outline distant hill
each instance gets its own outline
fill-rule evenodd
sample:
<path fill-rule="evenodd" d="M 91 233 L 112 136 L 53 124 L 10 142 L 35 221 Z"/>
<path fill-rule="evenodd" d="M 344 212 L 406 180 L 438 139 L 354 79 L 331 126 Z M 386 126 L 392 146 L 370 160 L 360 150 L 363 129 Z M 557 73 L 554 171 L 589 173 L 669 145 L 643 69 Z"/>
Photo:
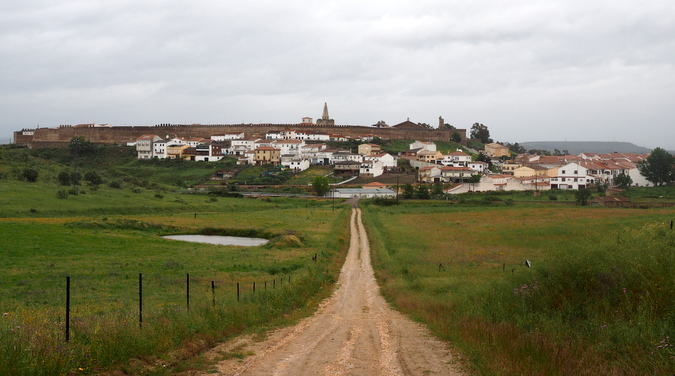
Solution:
<path fill-rule="evenodd" d="M 555 148 L 560 151 L 567 150 L 571 154 L 575 155 L 583 152 L 606 153 L 616 152 L 625 153 L 650 153 L 651 149 L 635 145 L 635 144 L 627 142 L 573 141 L 536 141 L 532 142 L 526 142 L 518 143 L 527 150 L 538 149 L 553 152 Z"/>

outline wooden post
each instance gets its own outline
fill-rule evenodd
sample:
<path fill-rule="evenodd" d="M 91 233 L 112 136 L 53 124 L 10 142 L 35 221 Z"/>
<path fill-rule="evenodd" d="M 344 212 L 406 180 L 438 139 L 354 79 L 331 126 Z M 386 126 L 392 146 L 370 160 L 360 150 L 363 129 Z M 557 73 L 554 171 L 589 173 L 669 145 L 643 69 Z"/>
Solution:
<path fill-rule="evenodd" d="M 142 288 L 142 273 L 139 273 L 139 328 L 142 328 L 143 316 L 143 307 Z"/>
<path fill-rule="evenodd" d="M 68 342 L 70 338 L 70 333 L 69 335 L 70 327 L 70 278 L 68 275 L 66 278 L 66 313 L 65 334 L 65 338 L 66 342 Z"/>
<path fill-rule="evenodd" d="M 186 276 L 186 295 L 187 311 L 191 310 L 190 309 L 190 282 L 189 273 L 187 273 Z"/>
<path fill-rule="evenodd" d="M 236 283 L 237 295 L 237 300 L 239 303 L 240 299 L 240 289 L 239 282 Z"/>
<path fill-rule="evenodd" d="M 212 305 L 215 306 L 215 282 L 213 281 L 211 281 L 212 293 Z"/>
<path fill-rule="evenodd" d="M 256 282 L 253 282 L 253 291 L 255 294 L 256 290 Z"/>

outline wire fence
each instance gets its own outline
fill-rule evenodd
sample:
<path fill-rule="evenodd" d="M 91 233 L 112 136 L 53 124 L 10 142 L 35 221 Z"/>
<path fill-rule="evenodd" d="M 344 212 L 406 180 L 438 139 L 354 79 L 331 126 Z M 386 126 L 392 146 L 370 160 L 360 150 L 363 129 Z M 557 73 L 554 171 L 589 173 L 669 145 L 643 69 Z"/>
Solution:
<path fill-rule="evenodd" d="M 45 307 L 54 312 L 63 312 L 65 320 L 65 341 L 70 339 L 72 311 L 87 311 L 92 314 L 113 309 L 136 309 L 139 329 L 143 327 L 144 308 L 169 305 L 183 307 L 189 312 L 191 305 L 224 305 L 235 304 L 257 295 L 261 298 L 265 293 L 278 292 L 283 287 L 292 287 L 293 278 L 291 274 L 275 276 L 269 279 L 242 278 L 243 281 L 226 281 L 222 279 L 191 275 L 187 273 L 181 275 L 173 274 L 139 273 L 132 278 L 129 274 L 124 277 L 78 274 L 73 277 L 69 276 L 61 277 L 52 276 L 14 281 L 7 275 L 0 282 L 0 287 L 10 293 L 0 301 L 0 310 L 4 311 L 18 308 L 20 302 L 23 307 L 36 308 Z"/>

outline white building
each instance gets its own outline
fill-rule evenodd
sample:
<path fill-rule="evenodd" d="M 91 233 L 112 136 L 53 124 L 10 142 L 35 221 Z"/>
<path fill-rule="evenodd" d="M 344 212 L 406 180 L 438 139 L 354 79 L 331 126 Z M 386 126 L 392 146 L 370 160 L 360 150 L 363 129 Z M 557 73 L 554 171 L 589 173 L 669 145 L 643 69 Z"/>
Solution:
<path fill-rule="evenodd" d="M 380 161 L 385 169 L 393 168 L 397 166 L 397 158 L 387 153 L 380 153 L 378 154 L 370 155 L 364 157 L 364 161 Z"/>
<path fill-rule="evenodd" d="M 246 136 L 244 132 L 227 132 L 229 133 L 215 134 L 210 137 L 214 141 L 221 141 L 237 139 L 242 139 Z"/>
<path fill-rule="evenodd" d="M 381 161 L 375 160 L 371 160 L 369 161 L 367 160 L 362 162 L 359 171 L 359 175 L 363 177 L 378 177 L 384 173 L 384 167 Z"/>

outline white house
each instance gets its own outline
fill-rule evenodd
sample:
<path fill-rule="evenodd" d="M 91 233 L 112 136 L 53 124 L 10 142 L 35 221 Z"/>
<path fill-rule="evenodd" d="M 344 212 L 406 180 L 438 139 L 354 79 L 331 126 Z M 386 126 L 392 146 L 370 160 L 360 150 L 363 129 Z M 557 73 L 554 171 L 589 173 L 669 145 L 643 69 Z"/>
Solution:
<path fill-rule="evenodd" d="M 288 165 L 286 166 L 293 170 L 299 171 L 303 171 L 309 168 L 310 164 L 309 160 L 302 158 L 296 158 L 290 160 Z"/>
<path fill-rule="evenodd" d="M 591 172 L 596 172 L 599 170 L 591 170 L 579 164 L 572 162 L 558 168 L 558 176 L 550 178 L 550 185 L 551 189 L 572 189 L 577 190 L 587 188 L 598 181 L 598 177 L 589 173 Z"/>
<path fill-rule="evenodd" d="M 272 142 L 272 147 L 280 149 L 282 155 L 285 154 L 300 155 L 302 148 L 305 144 L 304 141 L 292 139 L 285 139 L 281 140 L 277 140 Z"/>
<path fill-rule="evenodd" d="M 215 134 L 210 137 L 214 141 L 221 141 L 237 139 L 242 139 L 246 136 L 244 132 L 229 132 L 227 133 Z"/>
<path fill-rule="evenodd" d="M 338 162 L 349 161 L 362 162 L 363 160 L 363 156 L 359 154 L 355 154 L 345 151 L 337 151 L 333 153 L 332 159 L 332 163 Z"/>
<path fill-rule="evenodd" d="M 136 140 L 136 144 L 137 158 L 140 159 L 151 159 L 153 155 L 153 146 L 154 142 L 162 141 L 162 138 L 156 135 L 142 135 Z"/>
<path fill-rule="evenodd" d="M 460 151 L 456 151 L 448 154 L 443 155 L 443 159 L 436 160 L 438 163 L 445 166 L 462 167 L 467 167 L 470 162 L 472 162 L 472 158 L 470 155 Z"/>
<path fill-rule="evenodd" d="M 444 166 L 440 168 L 440 181 L 445 182 L 462 182 L 467 180 L 471 178 L 475 174 L 474 170 L 469 167 L 462 167 Z"/>
<path fill-rule="evenodd" d="M 397 166 L 397 158 L 396 158 L 388 153 L 380 153 L 378 154 L 370 155 L 364 157 L 364 161 L 377 161 L 381 162 L 385 170 L 386 169 L 393 168 Z"/>
<path fill-rule="evenodd" d="M 359 175 L 363 177 L 377 177 L 383 174 L 384 170 L 384 167 L 381 161 L 375 160 L 364 160 L 361 164 L 359 171 Z"/>
<path fill-rule="evenodd" d="M 473 170 L 481 173 L 485 172 L 489 170 L 489 165 L 487 162 L 477 161 L 472 161 L 468 163 L 467 167 L 468 167 Z"/>
<path fill-rule="evenodd" d="M 154 142 L 153 145 L 153 151 L 152 156 L 160 159 L 164 159 L 167 158 L 167 152 L 166 148 L 167 142 L 163 141 L 165 140 L 159 140 L 161 141 Z"/>
<path fill-rule="evenodd" d="M 231 151 L 233 155 L 238 156 L 242 156 L 248 151 L 254 150 L 255 142 L 261 139 L 232 139 L 231 142 Z"/>

